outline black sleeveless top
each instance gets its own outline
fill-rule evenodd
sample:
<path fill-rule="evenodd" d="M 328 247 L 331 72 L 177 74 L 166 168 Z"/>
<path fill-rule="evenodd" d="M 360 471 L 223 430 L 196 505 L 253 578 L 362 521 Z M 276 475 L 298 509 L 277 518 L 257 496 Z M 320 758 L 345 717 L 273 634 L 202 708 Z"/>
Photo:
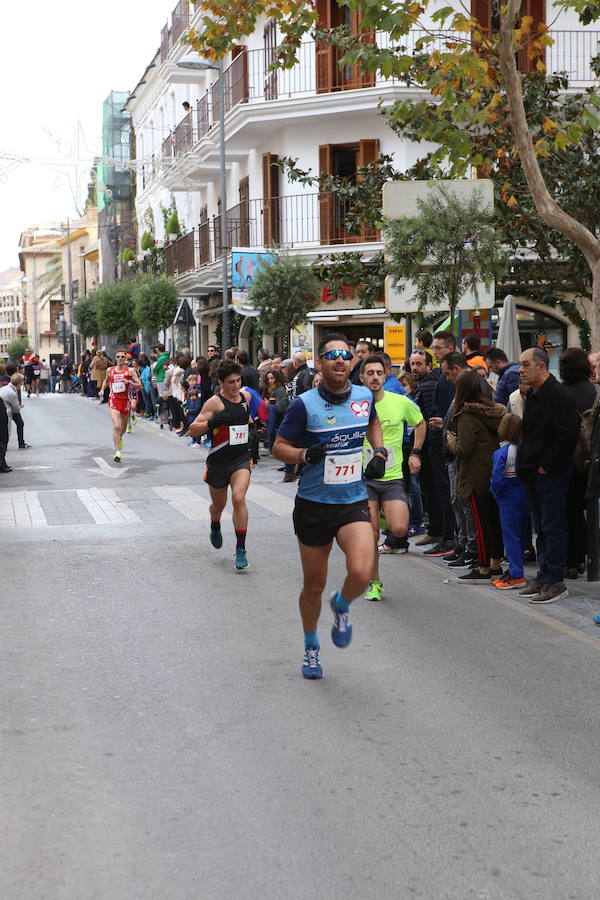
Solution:
<path fill-rule="evenodd" d="M 238 403 L 233 403 L 220 394 L 219 398 L 229 414 L 230 420 L 228 424 L 218 426 L 214 429 L 209 428 L 212 445 L 207 457 L 207 461 L 210 465 L 229 464 L 246 461 L 250 458 L 249 430 L 249 420 L 250 416 L 248 403 L 245 399 Z"/>

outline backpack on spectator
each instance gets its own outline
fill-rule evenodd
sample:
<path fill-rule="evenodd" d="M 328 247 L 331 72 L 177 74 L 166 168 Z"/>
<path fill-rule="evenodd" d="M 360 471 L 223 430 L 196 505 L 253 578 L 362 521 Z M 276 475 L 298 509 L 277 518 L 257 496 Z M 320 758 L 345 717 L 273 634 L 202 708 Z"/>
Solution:
<path fill-rule="evenodd" d="M 591 437 L 595 419 L 595 415 L 600 399 L 600 389 L 598 385 L 594 385 L 596 390 L 596 397 L 592 407 L 582 413 L 578 413 L 580 420 L 579 437 L 572 459 L 573 464 L 576 470 L 583 473 L 587 472 L 589 467 L 591 455 Z"/>

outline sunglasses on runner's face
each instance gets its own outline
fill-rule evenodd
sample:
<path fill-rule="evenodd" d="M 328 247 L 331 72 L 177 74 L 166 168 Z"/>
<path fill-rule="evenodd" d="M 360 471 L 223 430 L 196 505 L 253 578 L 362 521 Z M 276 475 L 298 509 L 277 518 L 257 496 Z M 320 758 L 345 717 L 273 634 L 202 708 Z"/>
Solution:
<path fill-rule="evenodd" d="M 340 358 L 345 361 L 350 361 L 354 358 L 350 350 L 334 349 L 320 354 L 319 358 L 324 358 L 328 360 L 336 360 Z"/>
<path fill-rule="evenodd" d="M 117 354 L 116 357 L 118 359 L 124 359 L 126 358 L 124 354 Z"/>

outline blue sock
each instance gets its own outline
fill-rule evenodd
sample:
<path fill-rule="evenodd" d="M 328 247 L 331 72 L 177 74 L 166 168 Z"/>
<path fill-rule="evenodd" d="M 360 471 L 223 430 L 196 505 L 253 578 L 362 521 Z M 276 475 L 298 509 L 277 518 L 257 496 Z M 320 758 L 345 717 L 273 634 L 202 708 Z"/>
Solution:
<path fill-rule="evenodd" d="M 317 631 L 312 632 L 304 632 L 304 639 L 305 647 L 318 648 L 320 647 L 320 644 L 318 636 Z"/>
<path fill-rule="evenodd" d="M 336 611 L 343 613 L 347 613 L 349 609 L 349 602 L 344 599 L 340 590 L 336 595 L 334 603 Z"/>

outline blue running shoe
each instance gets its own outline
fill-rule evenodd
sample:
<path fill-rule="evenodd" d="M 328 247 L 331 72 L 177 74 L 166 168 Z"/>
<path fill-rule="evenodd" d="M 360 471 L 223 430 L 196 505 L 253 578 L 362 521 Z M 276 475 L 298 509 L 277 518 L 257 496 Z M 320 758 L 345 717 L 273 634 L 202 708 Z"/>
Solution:
<path fill-rule="evenodd" d="M 308 679 L 321 679 L 323 676 L 323 671 L 320 662 L 320 648 L 316 647 L 305 647 L 304 660 L 302 668 L 302 676 Z"/>
<path fill-rule="evenodd" d="M 335 590 L 330 596 L 330 606 L 334 616 L 334 623 L 331 633 L 333 643 L 340 648 L 348 646 L 352 639 L 352 627 L 349 621 L 349 612 L 339 612 L 336 608 L 335 602 L 339 592 Z"/>
<path fill-rule="evenodd" d="M 595 625 L 600 626 L 600 615 L 597 615 L 593 616 L 593 621 Z"/>
<path fill-rule="evenodd" d="M 222 547 L 223 541 L 222 533 L 220 529 L 215 531 L 211 529 L 210 534 L 210 541 L 212 545 L 215 549 L 219 549 Z"/>
<path fill-rule="evenodd" d="M 236 548 L 235 565 L 235 569 L 239 570 L 247 568 L 248 566 L 247 554 L 245 549 Z"/>

